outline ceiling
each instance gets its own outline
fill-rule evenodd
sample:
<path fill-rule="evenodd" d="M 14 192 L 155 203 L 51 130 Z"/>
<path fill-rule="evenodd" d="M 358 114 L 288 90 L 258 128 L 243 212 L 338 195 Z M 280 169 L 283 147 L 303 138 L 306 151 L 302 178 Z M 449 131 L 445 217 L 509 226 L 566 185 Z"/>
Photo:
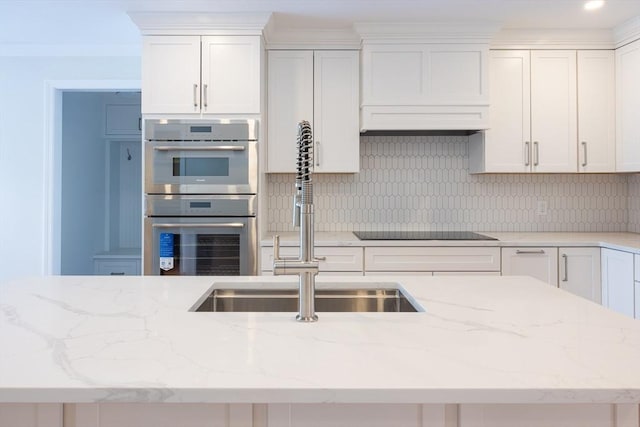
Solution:
<path fill-rule="evenodd" d="M 281 29 L 332 29 L 343 30 L 351 28 L 353 22 L 417 22 L 428 21 L 449 22 L 498 23 L 502 28 L 541 29 L 610 29 L 630 19 L 640 16 L 640 0 L 608 0 L 602 9 L 590 13 L 583 9 L 584 0 L 0 0 L 0 44 L 116 44 L 139 43 L 139 31 L 127 16 L 127 11 L 193 11 L 220 12 L 273 12 L 274 27 Z"/>

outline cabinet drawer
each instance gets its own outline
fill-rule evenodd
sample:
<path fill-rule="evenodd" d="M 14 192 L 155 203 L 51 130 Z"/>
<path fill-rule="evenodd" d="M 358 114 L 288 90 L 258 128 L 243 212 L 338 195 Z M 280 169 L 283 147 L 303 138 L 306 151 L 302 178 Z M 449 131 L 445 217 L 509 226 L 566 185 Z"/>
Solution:
<path fill-rule="evenodd" d="M 351 271 L 362 272 L 363 268 L 363 248 L 359 247 L 314 247 L 314 255 L 319 259 L 319 269 L 322 274 L 323 271 L 342 272 L 346 272 Z M 261 250 L 261 271 L 273 271 L 273 247 L 263 247 Z M 299 254 L 299 247 L 280 247 L 280 257 L 297 257 Z"/>
<path fill-rule="evenodd" d="M 441 271 L 459 272 L 466 271 L 500 271 L 500 249 L 496 247 L 365 247 L 365 271 L 430 271 L 434 272 Z"/>
<path fill-rule="evenodd" d="M 119 259 L 117 260 L 94 260 L 94 274 L 99 275 L 140 275 L 140 262 L 135 259 Z"/>

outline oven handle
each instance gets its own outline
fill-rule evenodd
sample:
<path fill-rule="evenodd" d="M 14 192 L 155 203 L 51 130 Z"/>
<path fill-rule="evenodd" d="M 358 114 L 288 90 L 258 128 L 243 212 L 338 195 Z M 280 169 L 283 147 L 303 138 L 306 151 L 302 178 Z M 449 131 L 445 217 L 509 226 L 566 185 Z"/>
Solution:
<path fill-rule="evenodd" d="M 157 146 L 152 149 L 159 151 L 245 151 L 246 147 L 242 146 Z"/>
<path fill-rule="evenodd" d="M 163 223 L 159 224 L 152 224 L 152 227 L 157 228 L 174 228 L 178 227 L 189 228 L 200 228 L 204 227 L 215 228 L 242 228 L 246 225 L 242 223 L 201 223 L 197 224 L 191 223 L 186 224 L 170 223 Z"/>

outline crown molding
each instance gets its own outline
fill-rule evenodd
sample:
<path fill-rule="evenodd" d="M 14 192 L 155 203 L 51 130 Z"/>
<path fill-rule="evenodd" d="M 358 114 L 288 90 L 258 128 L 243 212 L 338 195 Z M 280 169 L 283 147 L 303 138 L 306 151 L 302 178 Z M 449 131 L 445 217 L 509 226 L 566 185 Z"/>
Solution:
<path fill-rule="evenodd" d="M 363 42 L 395 42 L 399 43 L 410 42 L 442 42 L 489 43 L 500 27 L 499 23 L 492 22 L 486 23 L 458 23 L 434 22 L 408 23 L 404 22 L 390 23 L 354 23 L 354 29 L 362 38 Z"/>
<path fill-rule="evenodd" d="M 140 58 L 142 49 L 141 44 L 40 44 L 16 44 L 0 44 L 0 57 L 136 57 Z"/>
<path fill-rule="evenodd" d="M 129 17 L 140 30 L 143 35 L 261 35 L 271 18 L 271 13 L 222 13 L 200 12 L 134 12 L 128 12 Z"/>
<path fill-rule="evenodd" d="M 264 35 L 266 48 L 270 50 L 285 49 L 359 49 L 361 42 L 359 35 L 350 29 L 345 29 L 341 30 L 335 29 L 275 29 L 271 27 L 265 31 Z"/>
<path fill-rule="evenodd" d="M 640 39 L 640 16 L 629 20 L 621 24 L 613 29 L 614 39 L 616 44 L 616 48 L 624 45 L 634 41 Z"/>
<path fill-rule="evenodd" d="M 495 49 L 613 49 L 615 45 L 612 31 L 603 29 L 599 30 L 575 30 L 553 29 L 503 29 L 495 35 L 490 44 L 490 48 Z"/>

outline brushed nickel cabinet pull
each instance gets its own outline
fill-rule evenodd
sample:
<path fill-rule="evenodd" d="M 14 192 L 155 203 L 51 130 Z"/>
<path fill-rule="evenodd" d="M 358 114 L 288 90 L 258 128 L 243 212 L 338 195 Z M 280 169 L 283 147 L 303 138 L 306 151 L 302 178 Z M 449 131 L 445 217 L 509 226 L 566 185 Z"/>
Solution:
<path fill-rule="evenodd" d="M 529 141 L 525 141 L 525 166 L 530 166 L 531 160 L 530 143 Z"/>
<path fill-rule="evenodd" d="M 193 94 L 194 108 L 196 108 L 198 107 L 198 103 L 197 94 L 198 84 L 194 84 L 193 87 Z"/>
<path fill-rule="evenodd" d="M 533 143 L 534 147 L 534 166 L 538 166 L 539 164 L 539 145 L 538 141 L 534 141 Z"/>
<path fill-rule="evenodd" d="M 320 141 L 318 140 L 316 140 L 316 151 L 315 155 L 316 159 L 316 166 L 320 166 L 320 155 L 321 151 L 320 146 Z"/>
<path fill-rule="evenodd" d="M 581 143 L 583 147 L 583 156 L 584 154 L 582 166 L 585 167 L 587 166 L 587 143 L 586 141 L 582 141 Z"/>
<path fill-rule="evenodd" d="M 539 250 L 522 250 L 518 249 L 517 251 L 516 249 L 516 254 L 545 254 L 545 251 L 541 249 Z"/>
<path fill-rule="evenodd" d="M 204 101 L 203 99 L 204 107 L 205 108 L 209 107 L 208 106 L 208 86 L 209 85 L 205 84 L 203 86 L 203 93 Z"/>
<path fill-rule="evenodd" d="M 564 282 L 568 281 L 568 257 L 566 254 L 562 254 L 564 270 L 563 274 L 563 278 L 562 281 Z"/>

